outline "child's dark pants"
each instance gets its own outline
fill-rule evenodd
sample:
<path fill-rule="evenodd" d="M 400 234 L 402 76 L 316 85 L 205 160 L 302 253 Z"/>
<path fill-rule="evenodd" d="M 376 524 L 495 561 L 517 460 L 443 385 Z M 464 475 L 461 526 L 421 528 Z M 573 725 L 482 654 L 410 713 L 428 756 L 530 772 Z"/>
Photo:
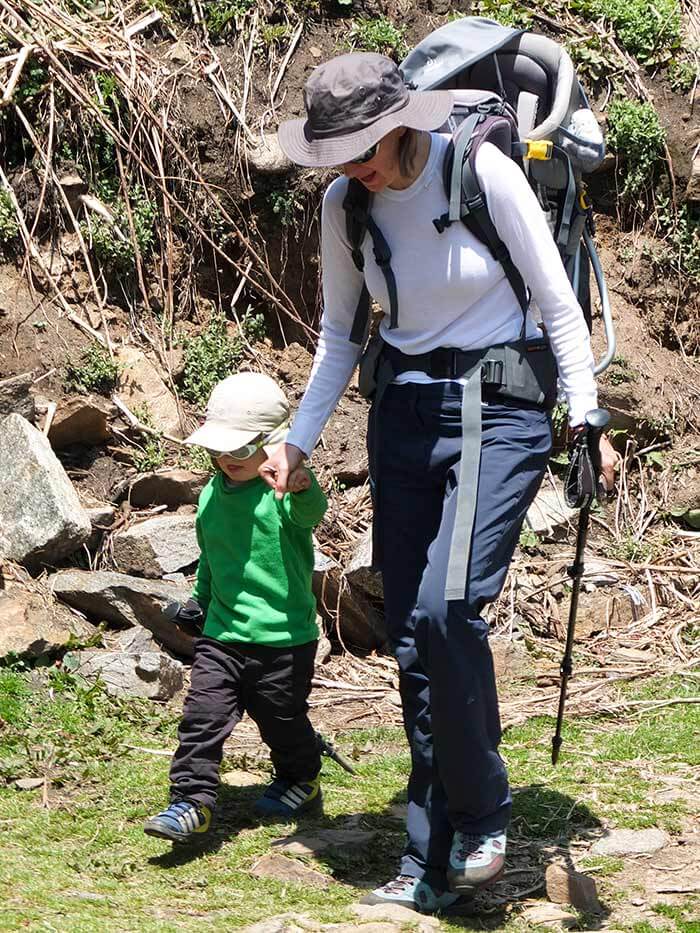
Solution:
<path fill-rule="evenodd" d="M 295 781 L 307 781 L 319 774 L 321 763 L 314 730 L 307 715 L 317 641 L 294 647 L 280 648 L 242 643 L 226 644 L 212 638 L 200 637 L 196 642 L 190 689 L 186 699 L 179 731 L 179 745 L 172 762 L 170 774 L 172 800 L 187 799 L 213 808 L 215 804 L 224 742 L 246 711 L 256 723 L 263 740 L 269 747 L 277 776 Z"/>

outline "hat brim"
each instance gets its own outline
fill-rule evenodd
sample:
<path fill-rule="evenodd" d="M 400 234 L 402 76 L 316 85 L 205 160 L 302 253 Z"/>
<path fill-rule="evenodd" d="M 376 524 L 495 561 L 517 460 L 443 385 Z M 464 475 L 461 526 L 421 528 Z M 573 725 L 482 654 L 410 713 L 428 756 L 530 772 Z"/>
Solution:
<path fill-rule="evenodd" d="M 236 450 L 250 443 L 259 436 L 260 432 L 245 431 L 233 429 L 224 425 L 209 421 L 200 427 L 184 440 L 185 444 L 199 446 L 222 453 Z"/>
<path fill-rule="evenodd" d="M 450 91 L 409 91 L 409 100 L 406 106 L 379 119 L 367 127 L 347 135 L 309 140 L 305 132 L 306 119 L 287 120 L 278 127 L 278 142 L 283 151 L 294 163 L 308 167 L 326 167 L 344 164 L 359 156 L 374 145 L 395 128 L 402 127 L 428 131 L 437 129 L 444 124 L 452 111 L 453 97 Z"/>

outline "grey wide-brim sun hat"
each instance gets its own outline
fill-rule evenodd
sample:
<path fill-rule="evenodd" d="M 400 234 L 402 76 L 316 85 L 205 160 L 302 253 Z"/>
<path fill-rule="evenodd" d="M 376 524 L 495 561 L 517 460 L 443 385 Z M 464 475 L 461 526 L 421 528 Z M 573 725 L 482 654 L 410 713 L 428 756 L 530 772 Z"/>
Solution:
<path fill-rule="evenodd" d="M 285 154 L 296 164 L 311 167 L 326 167 L 350 162 L 373 146 L 392 130 L 401 126 L 420 130 L 435 130 L 444 124 L 452 110 L 453 100 L 450 91 L 409 91 L 397 65 L 387 57 L 374 53 L 350 53 L 336 57 L 314 69 L 303 89 L 307 118 L 285 121 L 278 127 L 278 141 Z"/>

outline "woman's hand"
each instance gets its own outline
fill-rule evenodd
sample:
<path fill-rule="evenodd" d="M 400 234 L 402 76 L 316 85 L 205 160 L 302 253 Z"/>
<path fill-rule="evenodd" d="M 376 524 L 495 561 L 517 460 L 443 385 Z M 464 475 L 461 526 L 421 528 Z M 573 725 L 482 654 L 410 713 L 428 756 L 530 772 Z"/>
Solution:
<path fill-rule="evenodd" d="M 618 452 L 614 450 L 606 435 L 602 433 L 599 445 L 601 470 L 605 487 L 608 492 L 613 490 L 615 483 L 615 474 L 621 462 L 621 458 Z"/>
<path fill-rule="evenodd" d="M 258 472 L 261 477 L 275 492 L 276 498 L 281 499 L 286 492 L 290 491 L 289 483 L 290 475 L 300 466 L 306 455 L 301 449 L 293 445 L 285 443 L 267 460 L 258 468 Z"/>

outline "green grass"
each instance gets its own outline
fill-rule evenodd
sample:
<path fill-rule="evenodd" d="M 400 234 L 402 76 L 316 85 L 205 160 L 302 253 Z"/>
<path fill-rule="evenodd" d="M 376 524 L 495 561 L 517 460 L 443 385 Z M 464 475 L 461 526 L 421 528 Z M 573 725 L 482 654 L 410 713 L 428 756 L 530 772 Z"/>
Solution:
<path fill-rule="evenodd" d="M 351 732 L 338 739 L 342 749 L 357 759 L 358 777 L 354 778 L 330 762 L 324 763 L 325 827 L 375 829 L 373 844 L 360 850 L 319 855 L 316 866 L 336 881 L 324 889 L 252 878 L 250 866 L 269 849 L 271 840 L 294 830 L 292 826 L 258 826 L 250 817 L 250 806 L 260 787 L 222 787 L 218 822 L 208 845 L 195 849 L 174 850 L 142 833 L 142 821 L 166 802 L 168 759 L 139 749 L 173 749 L 179 710 L 148 702 L 116 700 L 52 668 L 33 673 L 0 668 L 0 779 L 0 824 L 4 831 L 0 854 L 0 884 L 4 891 L 1 930 L 132 931 L 232 930 L 291 909 L 326 922 L 352 919 L 348 907 L 374 882 L 393 873 L 402 843 L 402 828 L 390 808 L 404 800 L 409 760 L 401 730 L 385 728 Z M 653 803 L 659 775 L 700 764 L 698 707 L 668 706 L 625 723 L 567 719 L 562 757 L 556 769 L 548 763 L 552 721 L 543 717 L 508 731 L 502 744 L 515 792 L 511 838 L 517 847 L 567 843 L 596 836 L 604 823 L 616 826 L 652 825 L 680 829 L 687 804 L 661 805 Z M 624 691 L 636 699 L 691 695 L 691 687 L 679 680 L 660 680 Z M 589 857 L 580 867 L 607 885 L 614 885 L 622 864 L 619 859 Z M 697 933 L 691 901 L 673 915 L 661 904 L 658 921 L 686 933 Z M 41 807 L 41 791 L 19 792 L 11 780 L 47 774 L 51 783 L 48 810 Z M 488 929 L 525 930 L 515 911 L 488 920 Z M 224 770 L 245 765 L 244 758 L 233 756 L 224 761 Z M 476 918 L 470 929 L 487 928 Z"/>

